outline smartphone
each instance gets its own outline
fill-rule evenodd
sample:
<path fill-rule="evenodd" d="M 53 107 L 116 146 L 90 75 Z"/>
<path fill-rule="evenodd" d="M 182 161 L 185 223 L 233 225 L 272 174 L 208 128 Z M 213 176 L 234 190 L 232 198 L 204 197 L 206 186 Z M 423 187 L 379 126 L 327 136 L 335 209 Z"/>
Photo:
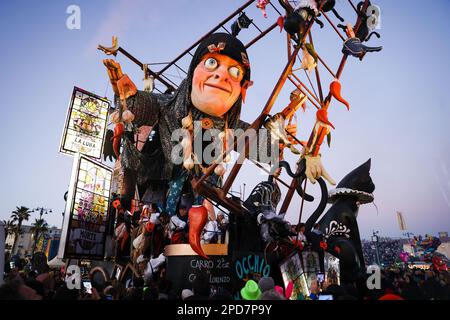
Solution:
<path fill-rule="evenodd" d="M 321 284 L 324 282 L 324 274 L 322 273 L 318 273 L 317 276 L 317 281 L 320 285 Z"/>
<path fill-rule="evenodd" d="M 83 286 L 86 291 L 86 293 L 91 294 L 92 294 L 92 285 L 90 281 L 83 281 Z"/>
<path fill-rule="evenodd" d="M 318 300 L 322 300 L 324 301 L 329 300 L 333 300 L 333 296 L 331 295 L 319 295 L 319 296 Z"/>

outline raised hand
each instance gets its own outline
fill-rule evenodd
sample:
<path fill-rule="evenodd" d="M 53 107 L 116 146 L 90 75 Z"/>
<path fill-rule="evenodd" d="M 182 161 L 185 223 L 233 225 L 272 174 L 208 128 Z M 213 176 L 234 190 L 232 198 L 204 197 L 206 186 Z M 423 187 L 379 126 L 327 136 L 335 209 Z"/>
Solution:
<path fill-rule="evenodd" d="M 123 73 L 121 69 L 121 67 L 119 63 L 112 59 L 105 59 L 104 58 L 103 63 L 107 69 L 108 75 L 110 79 L 111 83 L 113 89 L 116 94 L 120 94 L 117 86 L 117 81 L 121 79 L 123 77 Z"/>
<path fill-rule="evenodd" d="M 332 185 L 336 185 L 336 183 L 329 175 L 323 166 L 322 162 L 321 161 L 320 155 L 316 156 L 305 155 L 306 163 L 306 175 L 309 180 L 314 184 L 319 177 L 323 177 L 325 179 Z"/>
<path fill-rule="evenodd" d="M 103 62 L 108 71 L 108 75 L 110 79 L 112 87 L 115 93 L 119 95 L 122 100 L 134 95 L 137 93 L 137 88 L 130 78 L 125 74 L 123 74 L 120 64 L 116 61 L 112 59 L 104 59 Z"/>

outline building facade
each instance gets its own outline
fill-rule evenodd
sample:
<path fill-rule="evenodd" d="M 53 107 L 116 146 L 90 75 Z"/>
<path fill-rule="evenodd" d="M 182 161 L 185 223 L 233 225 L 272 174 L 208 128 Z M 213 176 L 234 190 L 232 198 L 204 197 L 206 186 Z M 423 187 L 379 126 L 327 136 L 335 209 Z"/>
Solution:
<path fill-rule="evenodd" d="M 22 232 L 18 236 L 17 242 L 15 248 L 13 248 L 15 235 L 8 235 L 5 242 L 5 249 L 11 252 L 11 256 L 18 255 L 21 257 L 31 256 L 35 239 L 34 240 L 34 235 L 31 230 L 32 226 L 22 225 Z M 61 229 L 54 227 L 49 228 L 47 232 L 38 242 L 35 251 L 43 251 L 48 254 L 49 248 L 51 247 L 52 243 L 59 242 L 61 235 Z"/>

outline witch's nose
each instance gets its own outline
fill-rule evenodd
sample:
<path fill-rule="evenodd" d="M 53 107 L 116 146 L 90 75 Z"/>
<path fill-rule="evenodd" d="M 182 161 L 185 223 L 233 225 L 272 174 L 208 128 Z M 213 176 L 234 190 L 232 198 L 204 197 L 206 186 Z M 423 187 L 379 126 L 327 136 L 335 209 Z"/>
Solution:
<path fill-rule="evenodd" d="M 221 66 L 215 70 L 214 73 L 214 77 L 215 79 L 219 79 L 220 78 L 225 80 L 227 78 L 228 74 L 228 72 L 226 66 Z"/>

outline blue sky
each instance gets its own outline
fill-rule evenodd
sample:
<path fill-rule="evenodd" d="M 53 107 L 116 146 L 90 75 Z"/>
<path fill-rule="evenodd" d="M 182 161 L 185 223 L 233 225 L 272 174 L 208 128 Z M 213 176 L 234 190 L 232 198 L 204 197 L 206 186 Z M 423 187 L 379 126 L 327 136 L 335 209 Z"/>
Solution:
<path fill-rule="evenodd" d="M 112 93 L 102 61 L 105 57 L 96 47 L 98 43 L 109 44 L 113 35 L 118 35 L 120 44 L 143 61 L 151 63 L 170 61 L 246 1 L 233 0 L 221 1 L 188 0 L 166 1 L 29 1 L 0 1 L 0 38 L 2 42 L 0 84 L 3 153 L 0 159 L 0 175 L 2 200 L 0 204 L 0 219 L 7 219 L 16 206 L 52 208 L 53 213 L 46 217 L 50 224 L 61 225 L 64 203 L 63 196 L 69 185 L 72 158 L 58 153 L 61 136 L 73 85 L 112 99 Z M 375 205 L 361 206 L 358 218 L 362 237 L 368 237 L 372 230 L 380 230 L 381 235 L 400 236 L 395 214 L 397 210 L 403 212 L 409 231 L 422 234 L 450 230 L 450 106 L 448 79 L 450 72 L 450 23 L 448 19 L 450 4 L 447 0 L 433 0 L 433 9 L 423 6 L 423 1 L 397 1 L 377 0 L 382 16 L 381 39 L 372 38 L 368 45 L 384 45 L 383 52 L 367 54 L 363 62 L 350 57 L 341 79 L 343 96 L 351 103 L 350 113 L 339 103 L 332 103 L 329 116 L 335 127 L 331 149 L 324 145 L 322 151 L 324 166 L 337 182 L 350 171 L 368 159 L 372 159 L 371 176 L 376 186 Z M 249 91 L 241 119 L 252 122 L 264 105 L 286 62 L 285 35 L 274 31 L 249 49 L 254 85 Z M 329 25 L 323 29 L 313 28 L 316 50 L 335 71 L 341 56 L 339 39 Z M 246 194 L 265 177 L 249 164 L 238 177 L 234 190 L 246 183 Z M 81 7 L 81 30 L 66 29 L 67 8 L 71 3 Z M 312 128 L 315 112 L 311 107 L 306 113 L 298 115 L 300 138 L 306 140 Z M 276 20 L 276 13 L 270 9 L 266 20 L 252 4 L 245 12 L 260 26 L 268 26 Z M 124 70 L 142 88 L 142 75 L 138 68 L 121 56 L 117 56 Z M 288 82 L 272 111 L 280 111 L 287 103 L 292 86 Z M 346 1 L 338 1 L 337 8 L 348 21 L 354 22 L 355 16 Z M 287 218 L 297 223 L 300 199 L 295 197 Z M 313 206 L 305 205 L 302 221 L 313 211 Z M 241 33 L 244 41 L 256 33 L 253 29 Z M 325 87 L 332 80 L 321 67 Z M 295 157 L 288 155 L 289 160 L 294 161 Z M 315 193 L 316 186 L 308 189 Z"/>

